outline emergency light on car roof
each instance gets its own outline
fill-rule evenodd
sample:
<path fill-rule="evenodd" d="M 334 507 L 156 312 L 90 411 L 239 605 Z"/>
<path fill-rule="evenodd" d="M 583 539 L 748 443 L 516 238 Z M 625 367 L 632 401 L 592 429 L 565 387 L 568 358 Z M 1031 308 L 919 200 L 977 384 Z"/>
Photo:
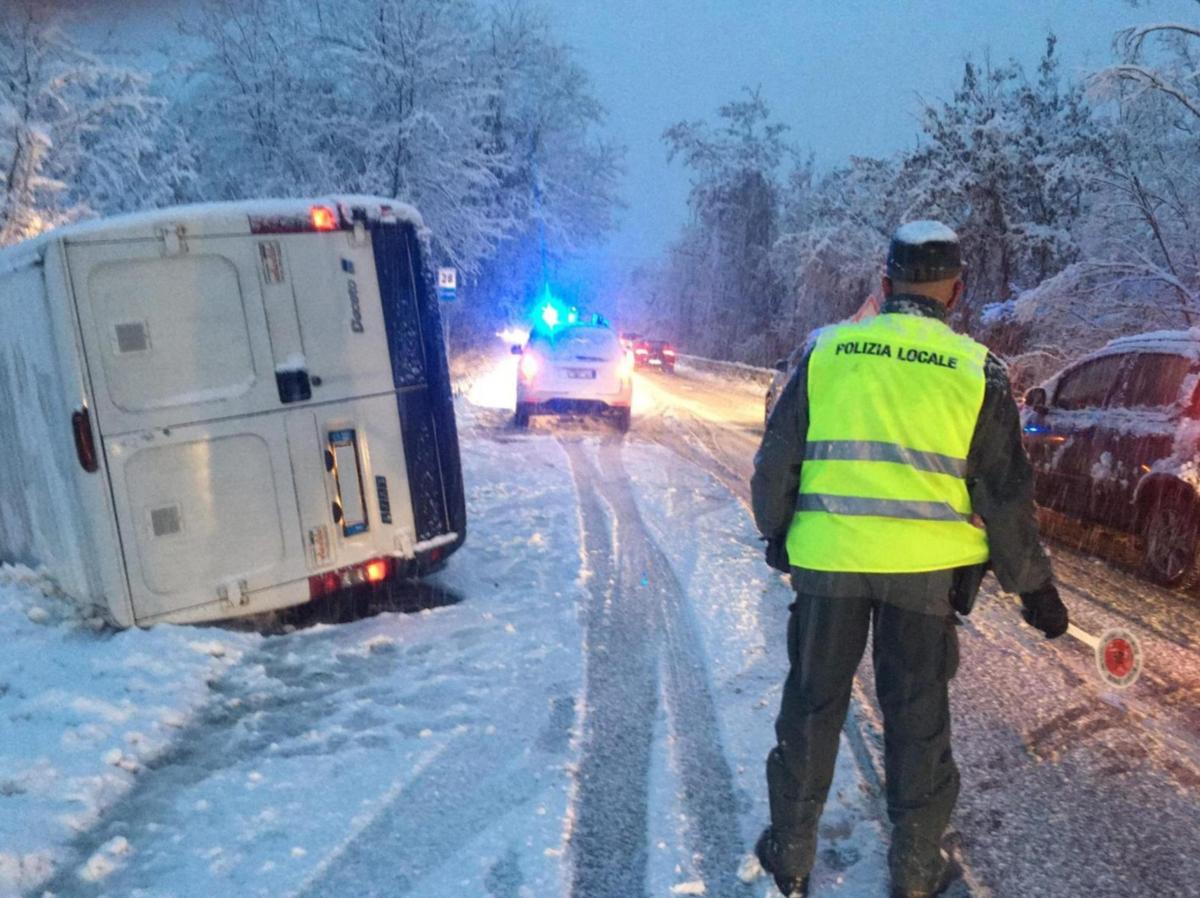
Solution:
<path fill-rule="evenodd" d="M 548 283 L 544 288 L 533 313 L 534 329 L 544 334 L 553 334 L 560 329 L 568 325 L 577 323 L 579 318 L 577 309 L 568 306 L 553 294 Z"/>

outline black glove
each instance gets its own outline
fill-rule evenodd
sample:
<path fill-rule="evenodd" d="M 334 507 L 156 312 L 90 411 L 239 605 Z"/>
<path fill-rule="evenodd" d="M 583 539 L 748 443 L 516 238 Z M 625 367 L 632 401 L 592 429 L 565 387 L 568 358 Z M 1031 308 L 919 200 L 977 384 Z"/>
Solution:
<path fill-rule="evenodd" d="M 1069 623 L 1068 610 L 1061 600 L 1055 586 L 1051 583 L 1031 593 L 1022 594 L 1020 598 L 1024 607 L 1022 614 L 1028 624 L 1043 632 L 1048 639 L 1053 639 L 1062 635 L 1067 631 Z"/>
<path fill-rule="evenodd" d="M 783 573 L 790 573 L 790 566 L 787 551 L 785 537 L 777 537 L 773 538 L 767 538 L 765 554 L 767 564 L 772 568 Z"/>

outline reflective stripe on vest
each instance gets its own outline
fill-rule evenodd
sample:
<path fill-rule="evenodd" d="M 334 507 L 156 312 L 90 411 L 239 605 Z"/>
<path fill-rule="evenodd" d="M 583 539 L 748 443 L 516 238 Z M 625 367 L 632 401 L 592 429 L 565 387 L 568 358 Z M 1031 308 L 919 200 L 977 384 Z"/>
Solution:
<path fill-rule="evenodd" d="M 856 440 L 828 441 L 807 443 L 805 459 L 821 461 L 834 460 L 889 461 L 906 464 L 918 469 L 960 477 L 966 477 L 966 459 L 955 458 L 937 453 L 915 450 L 896 444 L 874 441 Z"/>
<path fill-rule="evenodd" d="M 966 460 L 983 398 L 987 349 L 933 318 L 891 313 L 857 323 L 838 325 L 819 334 L 808 367 L 809 427 L 796 511 L 787 541 L 791 564 L 816 570 L 869 572 L 911 572 L 935 570 L 982 562 L 988 558 L 986 534 L 972 523 L 972 510 L 965 480 Z"/>

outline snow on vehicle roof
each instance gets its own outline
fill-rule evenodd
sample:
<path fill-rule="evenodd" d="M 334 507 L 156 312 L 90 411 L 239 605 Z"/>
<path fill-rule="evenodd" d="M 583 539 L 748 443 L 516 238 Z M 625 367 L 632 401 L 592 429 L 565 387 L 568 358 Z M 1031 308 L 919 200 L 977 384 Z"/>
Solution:
<path fill-rule="evenodd" d="M 1194 362 L 1200 362 L 1200 326 L 1187 330 L 1164 330 L 1125 336 L 1114 339 L 1099 349 L 1082 356 L 1066 365 L 1041 384 L 1046 390 L 1053 390 L 1064 374 L 1088 361 L 1112 355 L 1137 352 L 1169 354 L 1178 355 Z"/>
<path fill-rule="evenodd" d="M 1166 330 L 1150 332 L 1117 338 L 1111 341 L 1094 355 L 1109 354 L 1115 352 L 1143 351 L 1166 352 L 1182 355 L 1194 360 L 1200 360 L 1200 328 L 1193 328 L 1189 330 Z"/>
<path fill-rule="evenodd" d="M 895 233 L 895 239 L 905 244 L 914 245 L 937 242 L 952 243 L 958 243 L 959 239 L 957 233 L 941 222 L 933 220 L 918 220 L 903 225 Z"/>
<path fill-rule="evenodd" d="M 155 228 L 187 222 L 193 225 L 192 231 L 199 234 L 215 233 L 234 219 L 269 218 L 307 218 L 313 206 L 325 206 L 347 211 L 355 207 L 363 208 L 371 220 L 390 218 L 410 223 L 419 229 L 424 227 L 422 216 L 413 206 L 395 199 L 370 195 L 336 194 L 316 197 L 263 199 L 181 205 L 116 216 L 83 220 L 48 231 L 0 251 L 0 270 L 10 270 L 21 267 L 39 256 L 47 243 L 56 240 L 81 240 L 110 239 L 117 234 L 139 235 L 151 233 Z M 202 225 L 208 222 L 215 223 L 217 230 Z"/>

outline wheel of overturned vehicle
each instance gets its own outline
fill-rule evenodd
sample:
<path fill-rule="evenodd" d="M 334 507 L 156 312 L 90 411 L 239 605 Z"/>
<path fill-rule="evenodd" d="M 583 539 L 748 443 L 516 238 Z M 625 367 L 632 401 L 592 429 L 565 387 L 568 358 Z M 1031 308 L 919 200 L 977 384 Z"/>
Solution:
<path fill-rule="evenodd" d="M 518 429 L 524 429 L 528 428 L 530 420 L 530 413 L 527 405 L 522 404 L 518 404 L 516 408 L 513 420 L 514 427 Z"/>
<path fill-rule="evenodd" d="M 1200 567 L 1197 563 L 1197 510 L 1193 499 L 1176 491 L 1167 490 L 1160 494 L 1150 507 L 1143 523 L 1143 568 L 1149 578 L 1162 585 L 1185 589 L 1190 588 L 1200 581 Z"/>

